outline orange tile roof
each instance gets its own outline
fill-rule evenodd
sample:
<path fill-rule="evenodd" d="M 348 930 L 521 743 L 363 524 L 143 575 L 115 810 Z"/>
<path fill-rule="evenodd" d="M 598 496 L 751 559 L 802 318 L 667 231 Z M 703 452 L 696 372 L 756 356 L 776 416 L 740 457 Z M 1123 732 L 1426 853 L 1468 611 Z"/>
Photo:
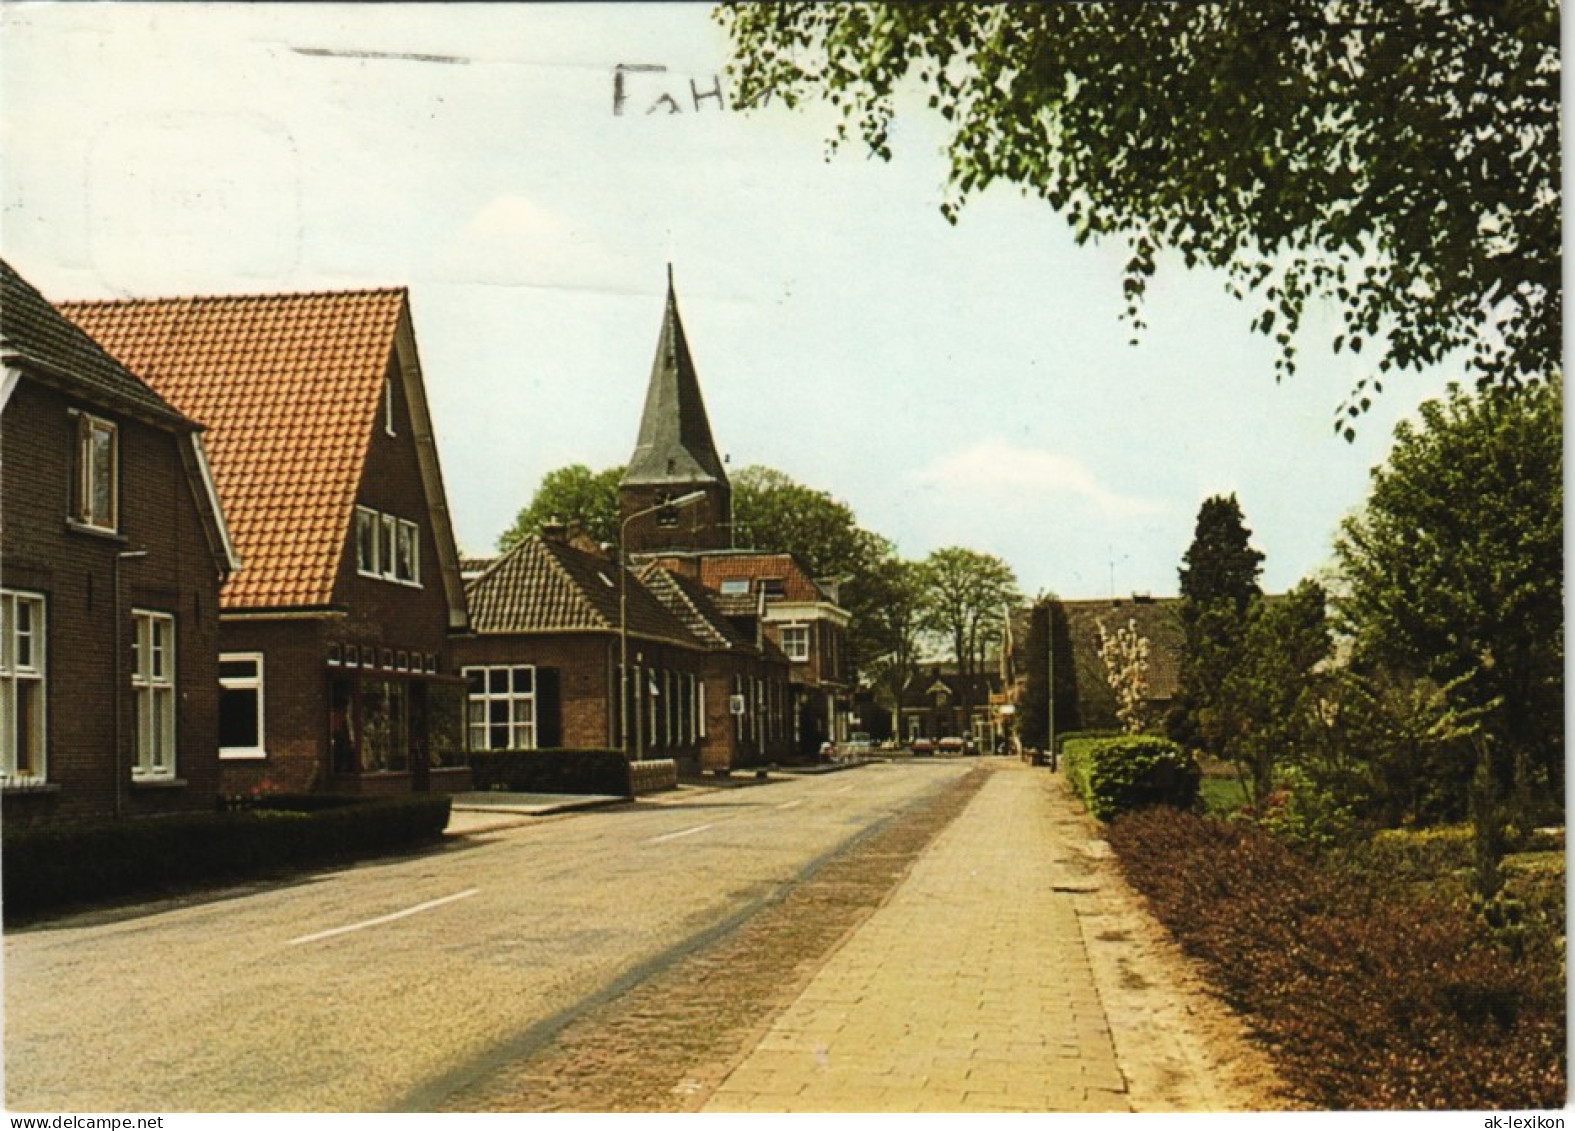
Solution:
<path fill-rule="evenodd" d="M 222 590 L 224 609 L 313 606 L 330 602 L 400 320 L 407 293 L 401 288 L 349 292 L 62 303 L 60 309 L 182 413 L 207 426 L 206 441 L 216 485 L 243 566 Z"/>
<path fill-rule="evenodd" d="M 701 580 L 708 588 L 720 591 L 724 581 L 749 580 L 751 592 L 755 591 L 758 581 L 766 579 L 780 580 L 783 584 L 782 598 L 792 601 L 805 602 L 826 602 L 827 595 L 792 555 L 784 553 L 759 554 L 738 552 L 705 555 L 701 560 Z"/>

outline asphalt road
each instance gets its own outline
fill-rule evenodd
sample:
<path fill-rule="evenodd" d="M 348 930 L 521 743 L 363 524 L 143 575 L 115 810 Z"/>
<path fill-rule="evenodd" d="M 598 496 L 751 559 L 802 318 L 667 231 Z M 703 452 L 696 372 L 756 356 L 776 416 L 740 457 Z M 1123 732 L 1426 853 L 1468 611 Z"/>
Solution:
<path fill-rule="evenodd" d="M 284 885 L 57 921 L 9 933 L 5 940 L 5 1091 L 10 1111 L 340 1111 L 431 1110 L 450 1092 L 539 1044 L 576 1013 L 621 991 L 724 931 L 871 828 L 965 774 L 974 761 L 887 764 L 751 787 L 684 793 L 628 806 L 546 819 L 461 838 L 439 852 L 312 875 Z"/>

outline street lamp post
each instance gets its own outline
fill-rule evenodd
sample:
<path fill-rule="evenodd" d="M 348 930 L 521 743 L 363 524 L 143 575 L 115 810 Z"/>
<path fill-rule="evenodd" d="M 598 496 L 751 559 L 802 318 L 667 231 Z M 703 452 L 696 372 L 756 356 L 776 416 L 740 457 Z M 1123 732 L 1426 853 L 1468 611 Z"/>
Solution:
<path fill-rule="evenodd" d="M 629 677 L 627 615 L 628 593 L 627 584 L 628 564 L 626 546 L 628 525 L 633 521 L 666 510 L 687 507 L 706 498 L 707 492 L 703 489 L 690 492 L 677 498 L 648 507 L 627 516 L 621 521 L 618 546 L 619 578 L 620 702 L 619 709 L 621 750 L 627 762 L 629 758 Z"/>

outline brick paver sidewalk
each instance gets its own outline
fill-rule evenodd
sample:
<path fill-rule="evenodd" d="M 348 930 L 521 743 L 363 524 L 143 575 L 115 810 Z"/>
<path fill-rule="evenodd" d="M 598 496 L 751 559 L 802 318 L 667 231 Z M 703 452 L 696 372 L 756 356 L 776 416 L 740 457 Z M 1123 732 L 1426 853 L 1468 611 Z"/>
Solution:
<path fill-rule="evenodd" d="M 712 1095 L 705 1110 L 726 1112 L 847 1111 L 1073 1111 L 1218 1110 L 1255 1104 L 1226 1092 L 1208 1057 L 1197 1055 L 1196 1035 L 1185 1032 L 1193 1007 L 1152 970 L 1151 949 L 1117 955 L 1151 924 L 1091 839 L 1088 825 L 1058 778 L 1013 762 L 988 760 L 996 771 L 965 811 L 936 840 L 890 899 L 855 932 Z"/>

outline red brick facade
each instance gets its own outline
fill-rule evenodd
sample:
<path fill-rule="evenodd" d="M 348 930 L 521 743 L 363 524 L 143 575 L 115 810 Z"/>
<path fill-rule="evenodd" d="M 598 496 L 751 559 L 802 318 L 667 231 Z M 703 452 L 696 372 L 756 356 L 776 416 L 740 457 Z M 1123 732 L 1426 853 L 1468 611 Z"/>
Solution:
<path fill-rule="evenodd" d="M 200 408 L 212 430 L 215 479 L 227 513 L 232 515 L 243 567 L 221 593 L 220 658 L 223 787 L 233 793 L 309 790 L 380 793 L 468 788 L 462 756 L 462 686 L 449 667 L 447 636 L 466 624 L 464 600 L 406 293 L 399 290 L 70 304 L 67 313 L 149 374 L 152 385 L 178 407 Z M 236 717 L 261 714 L 261 725 L 225 730 Z"/>
<path fill-rule="evenodd" d="M 151 425 L 22 377 L 0 414 L 0 519 L 0 589 L 42 597 L 44 613 L 46 785 L 30 787 L 16 783 L 4 791 L 5 822 L 140 815 L 213 808 L 220 786 L 216 755 L 219 570 L 181 447 L 190 435 Z M 130 668 L 133 645 L 133 609 L 167 614 L 174 619 L 175 769 L 172 777 L 158 782 L 133 781 L 135 707 Z M 78 411 L 114 424 L 118 442 L 118 530 L 111 534 L 92 532 L 68 523 L 75 466 Z M 120 597 L 114 590 L 119 559 Z"/>

